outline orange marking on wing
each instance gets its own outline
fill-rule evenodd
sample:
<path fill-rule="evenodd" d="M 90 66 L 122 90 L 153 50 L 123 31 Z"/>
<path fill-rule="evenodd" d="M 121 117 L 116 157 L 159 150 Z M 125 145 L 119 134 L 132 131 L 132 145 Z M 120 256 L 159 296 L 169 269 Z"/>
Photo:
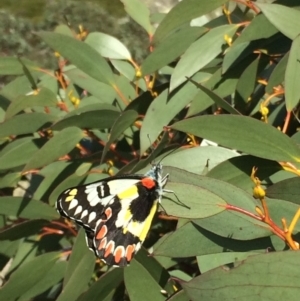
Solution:
<path fill-rule="evenodd" d="M 106 245 L 107 241 L 107 239 L 105 236 L 101 241 L 98 247 L 99 250 L 104 249 Z"/>
<path fill-rule="evenodd" d="M 109 255 L 113 253 L 114 249 L 114 241 L 110 240 L 112 241 L 109 241 L 106 247 L 104 257 L 108 257 Z"/>
<path fill-rule="evenodd" d="M 128 245 L 126 249 L 126 257 L 127 261 L 131 261 L 131 259 L 132 259 L 135 248 L 135 245 Z"/>
<path fill-rule="evenodd" d="M 106 236 L 107 232 L 107 226 L 105 225 L 103 225 L 100 230 L 100 232 L 99 230 L 96 236 L 96 239 L 100 239 L 99 240 Z"/>
<path fill-rule="evenodd" d="M 123 246 L 118 246 L 115 250 L 114 255 L 116 264 L 117 262 L 118 264 L 125 255 L 125 250 Z"/>
<path fill-rule="evenodd" d="M 105 211 L 105 214 L 107 218 L 106 220 L 109 220 L 112 215 L 112 210 L 109 206 Z"/>
<path fill-rule="evenodd" d="M 141 181 L 142 185 L 147 188 L 150 189 L 154 187 L 155 187 L 156 184 L 154 180 L 153 179 L 148 177 L 149 178 L 143 178 Z"/>

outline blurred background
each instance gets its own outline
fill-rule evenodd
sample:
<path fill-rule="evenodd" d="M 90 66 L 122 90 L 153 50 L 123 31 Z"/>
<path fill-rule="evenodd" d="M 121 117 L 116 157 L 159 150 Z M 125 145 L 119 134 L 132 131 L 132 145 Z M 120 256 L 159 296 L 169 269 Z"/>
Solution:
<path fill-rule="evenodd" d="M 32 60 L 38 63 L 45 68 L 53 68 L 56 61 L 53 55 L 49 55 L 51 51 L 34 33 L 41 30 L 53 30 L 57 25 L 69 23 L 73 30 L 77 32 L 79 24 L 89 32 L 98 31 L 112 35 L 121 40 L 130 50 L 133 56 L 137 61 L 141 61 L 147 54 L 149 43 L 148 37 L 144 30 L 127 16 L 123 4 L 120 0 L 92 0 L 88 1 L 80 0 L 24 0 L 20 1 L 10 0 L 0 0 L 0 56 L 14 56 L 18 55 Z M 179 0 L 141 0 L 146 2 L 151 12 L 162 13 L 166 13 Z"/>

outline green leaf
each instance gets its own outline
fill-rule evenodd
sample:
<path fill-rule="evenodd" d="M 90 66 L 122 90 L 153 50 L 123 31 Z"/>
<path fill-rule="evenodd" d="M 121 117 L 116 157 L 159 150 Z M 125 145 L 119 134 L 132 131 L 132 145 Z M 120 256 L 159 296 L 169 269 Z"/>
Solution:
<path fill-rule="evenodd" d="M 200 89 L 192 101 L 188 108 L 188 112 L 186 116 L 186 117 L 190 117 L 199 113 L 203 112 L 214 104 L 213 100 L 206 93 L 201 90 Z"/>
<path fill-rule="evenodd" d="M 154 100 L 150 105 L 148 109 L 141 128 L 140 133 L 141 148 L 140 152 L 144 153 L 151 144 L 156 140 L 158 136 L 163 130 L 164 126 L 168 125 L 171 120 L 187 105 L 188 105 L 197 93 L 197 88 L 192 82 L 188 82 L 170 96 L 169 97 L 167 89 L 164 91 L 157 97 Z M 203 74 L 198 74 L 193 78 L 197 81 L 203 79 Z"/>
<path fill-rule="evenodd" d="M 42 88 L 36 95 L 32 94 L 33 95 L 23 95 L 14 100 L 9 106 L 6 112 L 5 118 L 7 119 L 27 108 L 31 108 L 35 106 L 47 107 L 48 106 L 52 107 L 56 107 L 57 103 L 56 95 L 53 92 L 46 88 Z"/>
<path fill-rule="evenodd" d="M 85 40 L 85 42 L 96 50 L 104 57 L 111 58 L 109 59 L 131 60 L 131 55 L 129 51 L 124 44 L 114 37 L 104 33 L 97 32 L 93 32 L 89 34 Z"/>
<path fill-rule="evenodd" d="M 50 268 L 48 273 L 45 273 L 45 274 L 42 278 L 37 281 L 35 285 L 19 298 L 18 301 L 25 301 L 29 300 L 33 297 L 38 295 L 53 287 L 60 282 L 63 277 L 66 267 L 67 262 L 63 261 L 55 263 L 51 268 Z"/>
<path fill-rule="evenodd" d="M 57 301 L 72 300 L 76 300 L 84 290 L 86 290 L 91 279 L 94 269 L 95 261 L 95 257 L 93 253 L 87 248 L 85 241 L 85 230 L 81 229 L 74 244 L 73 248 L 72 253 L 68 262 L 64 281 L 63 285 L 63 289 L 60 295 L 58 296 Z"/>
<path fill-rule="evenodd" d="M 241 300 L 247 301 L 254 300 L 267 300 L 282 301 L 282 296 L 292 301 L 297 300 L 300 292 L 300 288 L 298 282 L 300 276 L 300 272 L 295 263 L 299 261 L 300 257 L 300 253 L 291 251 L 285 252 L 267 253 L 251 257 L 244 261 L 240 262 L 240 265 L 232 269 L 225 270 L 221 267 L 205 273 L 182 285 L 188 296 L 193 300 Z"/>
<path fill-rule="evenodd" d="M 61 130 L 67 127 L 75 126 L 81 128 L 86 128 L 103 129 L 110 128 L 114 123 L 120 114 L 115 107 L 105 104 L 101 104 L 87 105 L 71 112 L 64 116 L 65 117 L 53 125 L 52 130 Z"/>
<path fill-rule="evenodd" d="M 249 101 L 250 96 L 253 94 L 257 83 L 257 76 L 260 59 L 259 55 L 258 57 L 251 63 L 249 65 L 243 72 L 237 84 L 235 96 L 235 103 L 239 105 L 239 107 L 244 108 L 245 106 Z"/>
<path fill-rule="evenodd" d="M 162 301 L 166 299 L 160 292 L 162 288 L 153 278 L 146 268 L 139 262 L 137 260 L 133 259 L 129 267 L 124 270 L 124 279 L 126 288 L 131 301 L 141 301 L 139 300 L 148 301 L 154 301 L 152 300 Z M 147 288 L 147 292 L 145 292 L 145 288 Z"/>
<path fill-rule="evenodd" d="M 255 46 L 256 43 L 244 42 L 245 43 L 241 43 L 233 45 L 226 50 L 228 51 L 225 51 L 225 55 L 222 64 L 222 72 L 226 74 L 227 71 L 231 69 L 247 57 L 250 57 L 252 52 L 256 49 Z"/>
<path fill-rule="evenodd" d="M 289 53 L 288 51 L 278 63 L 274 69 L 268 81 L 268 83 L 266 87 L 266 93 L 271 94 L 273 93 L 273 87 L 275 87 L 280 84 L 284 81 L 285 73 L 289 57 Z"/>
<path fill-rule="evenodd" d="M 1 241 L 0 248 L 0 253 L 5 256 L 9 258 L 13 257 L 15 256 L 20 245 L 20 241 L 16 240 L 18 241 L 3 240 L 5 241 Z"/>
<path fill-rule="evenodd" d="M 297 36 L 294 40 L 292 44 L 285 74 L 285 99 L 287 111 L 290 112 L 298 105 L 300 97 L 299 85 L 300 75 L 300 36 Z M 300 13 L 299 16 L 300 18 Z"/>
<path fill-rule="evenodd" d="M 168 37 L 155 47 L 153 53 L 152 51 L 143 62 L 141 66 L 141 71 L 143 75 L 147 75 L 156 71 L 165 66 L 179 57 L 190 45 L 193 42 L 208 29 L 202 28 L 194 28 L 188 27 L 182 29 Z"/>
<path fill-rule="evenodd" d="M 38 187 L 33 194 L 33 198 L 38 199 L 48 199 L 50 205 L 54 205 L 55 201 L 52 203 L 49 198 L 49 195 L 57 185 L 63 181 L 67 177 L 71 174 L 76 172 L 76 170 L 81 164 L 85 164 L 78 162 L 56 161 L 51 163 L 40 170 L 39 174 L 42 178 L 40 183 Z"/>
<path fill-rule="evenodd" d="M 272 233 L 266 225 L 254 219 L 240 213 L 227 209 L 227 205 L 232 205 L 256 215 L 255 208 L 256 204 L 252 196 L 238 188 L 225 182 L 189 173 L 185 171 L 174 168 L 165 168 L 170 174 L 170 180 L 165 187 L 168 189 L 173 189 L 180 201 L 184 204 L 191 207 L 190 211 L 177 203 L 175 206 L 176 198 L 172 198 L 175 203 L 171 203 L 169 200 L 164 201 L 164 207 L 167 213 L 176 216 L 186 218 L 201 218 L 193 222 L 204 228 L 221 236 L 242 240 L 268 236 Z M 186 183 L 190 186 L 195 185 L 200 189 L 198 193 L 192 190 L 191 187 L 186 187 L 181 183 Z M 186 197 L 189 190 L 192 194 Z M 167 199 L 171 196 L 165 194 Z M 179 182 L 174 185 L 173 181 Z M 204 218 L 210 216 L 210 218 Z"/>
<path fill-rule="evenodd" d="M 259 3 L 254 4 L 259 7 L 262 12 L 275 27 L 281 32 L 293 41 L 299 34 L 300 32 L 300 11 L 294 8 L 289 7 L 282 5 L 275 4 Z"/>
<path fill-rule="evenodd" d="M 10 227 L 2 231 L 0 231 L 0 240 L 15 240 L 36 234 L 41 230 L 43 226 L 44 226 L 49 223 L 48 222 L 43 220 L 31 220 L 23 222 L 16 224 L 14 224 Z"/>
<path fill-rule="evenodd" d="M 38 88 L 35 80 L 33 76 L 30 71 L 21 59 L 19 56 L 18 59 L 22 66 L 24 74 L 27 78 L 30 84 L 32 89 L 35 90 L 39 89 Z"/>
<path fill-rule="evenodd" d="M 0 188 L 12 187 L 16 187 L 17 182 L 19 181 L 22 175 L 21 172 L 13 172 L 6 174 L 7 175 L 1 177 L 0 180 Z"/>
<path fill-rule="evenodd" d="M 127 111 L 121 113 L 120 115 L 113 125 L 110 133 L 108 142 L 106 143 L 102 153 L 101 162 L 103 162 L 107 152 L 114 141 L 120 138 L 121 134 L 130 126 L 133 125 L 134 121 L 138 118 L 138 113 L 135 111 L 131 110 L 127 110 Z"/>
<path fill-rule="evenodd" d="M 80 261 L 85 253 L 90 253 L 88 249 L 87 250 L 87 245 L 85 239 L 85 231 L 81 228 L 77 236 L 74 244 L 73 247 L 71 255 L 68 261 L 68 265 L 66 271 L 63 283 L 63 286 L 66 286 L 69 282 L 72 277 L 72 275 L 76 272 L 77 266 L 77 265 Z"/>
<path fill-rule="evenodd" d="M 0 290 L 0 296 L 1 300 L 7 300 L 5 301 L 15 300 L 19 297 L 23 296 L 24 293 L 30 295 L 30 291 L 34 291 L 37 284 L 38 283 L 43 280 L 43 279 L 52 269 L 59 257 L 59 252 L 51 252 L 39 256 L 35 258 L 24 264 L 14 272 L 10 278 L 8 283 Z"/>
<path fill-rule="evenodd" d="M 278 32 L 278 31 L 275 26 L 273 26 L 263 13 L 255 16 L 251 21 L 248 26 L 246 26 L 239 36 L 236 39 L 233 43 L 231 47 L 233 47 L 237 44 L 253 41 L 261 39 L 267 39 L 269 38 Z"/>
<path fill-rule="evenodd" d="M 234 93 L 235 93 L 237 83 L 240 77 L 244 70 L 248 67 L 249 63 L 251 63 L 253 59 L 251 57 L 244 60 L 237 65 L 239 66 L 234 66 L 230 69 L 224 74 L 223 75 L 222 68 L 217 69 L 214 73 L 203 85 L 212 90 L 218 95 L 221 97 L 225 97 Z"/>
<path fill-rule="evenodd" d="M 208 146 L 200 146 L 202 147 L 184 148 L 179 150 L 165 157 L 162 162 L 164 166 L 164 171 L 170 172 L 172 175 L 173 169 L 169 170 L 168 166 L 176 167 L 177 169 L 181 169 L 200 175 L 204 175 L 206 170 L 209 170 L 217 166 L 222 162 L 228 159 L 240 155 L 236 152 L 222 147 Z M 195 164 L 195 158 L 197 158 L 197 164 Z M 143 169 L 143 172 L 146 172 L 146 169 Z M 158 157 L 157 160 L 158 160 L 162 157 Z M 146 167 L 149 169 L 149 166 Z"/>
<path fill-rule="evenodd" d="M 20 76 L 5 85 L 1 90 L 1 96 L 3 96 L 8 100 L 12 101 L 16 98 L 22 95 L 32 92 L 32 88 L 30 86 L 26 77 L 27 76 Z M 1 103 L 1 107 L 2 107 L 4 103 Z"/>
<path fill-rule="evenodd" d="M 240 114 L 238 111 L 225 100 L 220 97 L 215 93 L 209 89 L 202 85 L 198 83 L 191 79 L 187 79 L 190 81 L 194 84 L 206 94 L 217 106 L 222 108 L 226 111 L 232 114 Z"/>
<path fill-rule="evenodd" d="M 155 44 L 162 41 L 168 37 L 172 33 L 179 29 L 181 26 L 195 18 L 209 13 L 219 7 L 223 5 L 223 4 L 228 1 L 224 0 L 219 0 L 203 1 L 199 2 L 198 0 L 185 0 L 174 6 L 171 10 L 163 20 L 157 29 L 153 38 Z"/>
<path fill-rule="evenodd" d="M 29 161 L 24 168 L 23 171 L 26 171 L 42 167 L 52 162 L 69 153 L 84 136 L 82 130 L 76 127 L 69 127 L 64 129 L 58 133 L 41 147 Z"/>
<path fill-rule="evenodd" d="M 138 0 L 121 0 L 121 1 L 124 5 L 125 10 L 131 18 L 135 21 L 146 30 L 149 35 L 150 36 L 154 35 L 153 34 L 154 29 L 150 22 L 150 12 L 147 6 L 142 1 Z"/>
<path fill-rule="evenodd" d="M 299 200 L 295 200 L 292 202 L 290 202 L 278 199 L 273 199 L 266 198 L 266 200 L 272 219 L 277 225 L 281 225 L 282 223 L 282 218 L 284 218 L 288 221 L 292 221 L 295 215 L 299 208 Z M 300 229 L 300 224 L 298 223 L 296 223 L 294 231 L 299 233 Z"/>
<path fill-rule="evenodd" d="M 97 80 L 96 80 L 77 68 L 69 66 L 71 67 L 69 69 L 64 72 L 70 79 L 70 80 L 83 89 L 87 90 L 91 94 L 99 99 L 99 102 L 110 104 L 112 104 L 112 103 L 116 96 L 116 93 L 114 89 L 110 86 Z M 84 99 L 83 97 L 80 104 L 81 104 L 86 101 L 85 97 Z"/>
<path fill-rule="evenodd" d="M 300 162 L 300 151 L 297 145 L 289 138 L 281 132 L 269 125 L 249 117 L 241 116 L 219 115 L 217 116 L 206 116 L 196 117 L 180 121 L 170 126 L 171 128 L 211 140 L 224 146 L 239 150 L 252 155 L 271 160 L 280 161 L 285 161 Z"/>
<path fill-rule="evenodd" d="M 222 237 L 206 230 L 190 222 L 175 230 L 177 231 L 170 234 L 156 247 L 154 247 L 154 256 L 164 256 L 177 258 L 181 258 L 207 254 L 222 253 L 224 250 L 240 252 L 244 252 L 254 250 L 264 250 L 270 247 L 270 238 L 262 238 L 251 240 L 242 241 L 233 239 L 229 237 Z"/>
<path fill-rule="evenodd" d="M 111 301 L 118 285 L 123 281 L 123 270 L 119 268 L 116 269 L 113 269 L 103 274 L 89 289 L 89 290 L 82 294 L 76 301 L 100 301 L 98 300 L 105 301 Z"/>
<path fill-rule="evenodd" d="M 199 218 L 203 218 L 214 215 L 224 210 L 226 204 L 224 200 L 218 195 L 201 186 L 201 184 L 198 186 L 185 183 L 177 182 L 171 182 L 170 180 L 166 186 L 166 190 L 167 189 L 174 192 L 174 195 L 170 193 L 164 195 L 165 200 L 163 205 L 168 215 L 184 218 L 194 219 Z M 185 172 L 187 179 L 192 176 Z M 184 205 L 184 206 L 178 202 L 179 199 Z M 191 207 L 187 209 L 185 206 Z"/>
<path fill-rule="evenodd" d="M 244 214 L 239 213 L 233 210 L 229 210 L 224 211 L 217 215 L 212 216 L 208 219 L 200 219 L 192 221 L 197 225 L 213 233 L 223 237 L 229 237 L 242 241 L 247 241 L 251 239 L 254 239 L 271 236 L 273 234 L 270 229 L 267 225 L 255 219 Z M 255 208 L 256 203 L 252 199 L 252 207 L 250 210 L 242 206 L 246 203 L 246 207 L 250 207 L 250 199 L 247 204 L 244 200 L 233 199 L 230 205 L 234 205 L 239 208 L 246 211 L 256 215 Z"/>
<path fill-rule="evenodd" d="M 253 193 L 253 183 L 250 177 L 252 170 L 254 166 L 258 168 L 256 175 L 260 180 L 268 180 L 270 176 L 282 170 L 282 166 L 278 163 L 274 161 L 259 158 L 248 155 L 232 158 L 212 168 L 207 174 L 208 177 L 212 177 L 220 180 L 225 181 L 242 189 L 251 194 Z"/>
<path fill-rule="evenodd" d="M 267 188 L 266 193 L 267 191 L 267 196 L 272 198 L 276 198 L 288 201 L 293 203 L 300 204 L 300 179 L 297 177 L 289 179 L 287 179 L 279 182 Z"/>
<path fill-rule="evenodd" d="M 246 259 L 250 256 L 257 255 L 260 253 L 254 252 L 228 252 L 224 251 L 226 252 L 215 254 L 210 254 L 199 256 L 197 256 L 197 260 L 200 271 L 201 269 L 201 274 L 205 273 L 208 271 L 221 266 L 228 264 L 234 264 L 238 261 L 241 261 Z"/>
<path fill-rule="evenodd" d="M 111 62 L 111 63 L 114 67 L 119 73 L 127 78 L 127 79 L 131 81 L 135 81 L 136 71 L 134 67 L 130 62 L 122 60 L 113 59 L 109 61 Z M 140 80 L 135 82 L 135 84 L 139 85 L 139 87 L 144 91 L 148 89 L 144 88 L 144 83 L 145 83 L 143 79 Z"/>
<path fill-rule="evenodd" d="M 136 96 L 136 91 L 134 87 L 133 86 L 132 81 L 127 79 L 125 76 L 121 75 L 116 77 L 116 88 L 118 92 L 117 95 L 117 101 L 119 106 L 123 111 L 127 107 L 131 100 L 135 98 Z"/>
<path fill-rule="evenodd" d="M 28 158 L 29 158 L 42 146 L 46 139 L 34 139 L 31 137 L 27 137 L 18 139 L 17 139 L 8 144 L 0 153 L 0 170 L 10 169 L 19 166 L 24 165 L 28 162 Z"/>
<path fill-rule="evenodd" d="M 190 301 L 188 297 L 184 291 L 182 290 L 180 291 L 168 298 L 168 301 Z"/>
<path fill-rule="evenodd" d="M 6 196 L 4 197 L 0 197 L 0 214 L 16 216 L 24 218 L 33 219 L 44 219 L 48 220 L 57 219 L 59 216 L 55 209 L 51 207 L 45 203 L 32 199 L 28 199 L 20 197 L 14 197 Z"/>
<path fill-rule="evenodd" d="M 38 35 L 52 48 L 60 53 L 64 58 L 69 60 L 80 69 L 87 74 L 92 77 L 99 81 L 112 85 L 114 84 L 114 80 L 113 76 L 112 71 L 106 61 L 97 51 L 87 44 L 76 39 L 62 34 L 57 33 L 45 32 L 39 32 Z"/>
<path fill-rule="evenodd" d="M 149 252 L 144 249 L 146 248 L 141 248 L 134 258 L 135 262 L 136 261 L 143 266 L 143 267 L 149 274 L 153 279 L 155 281 L 159 284 L 159 286 L 170 293 L 173 293 L 173 284 L 171 280 L 170 279 L 170 275 L 166 269 L 162 267 L 160 263 L 152 256 L 149 256 Z"/>
<path fill-rule="evenodd" d="M 218 55 L 222 52 L 222 49 L 225 42 L 224 37 L 226 35 L 232 37 L 238 28 L 236 25 L 231 24 L 217 27 L 212 29 L 207 33 L 201 37 L 188 48 L 181 58 L 177 64 L 171 77 L 170 88 L 171 92 L 182 83 L 186 81 L 186 77 L 190 77 L 202 68 L 209 63 Z"/>
<path fill-rule="evenodd" d="M 19 60 L 15 57 L 11 57 L 3 56 L 4 57 L 0 57 L 0 75 L 20 75 L 24 73 L 23 67 Z M 22 58 L 22 61 L 27 67 L 33 71 L 34 70 L 38 70 L 39 66 L 33 62 L 29 60 L 25 59 Z"/>
<path fill-rule="evenodd" d="M 0 124 L 0 139 L 12 135 L 17 135 L 30 134 L 37 131 L 50 126 L 51 123 L 58 119 L 56 118 L 58 117 L 43 113 L 33 112 L 35 113 L 30 113 L 17 115 L 7 120 Z"/>

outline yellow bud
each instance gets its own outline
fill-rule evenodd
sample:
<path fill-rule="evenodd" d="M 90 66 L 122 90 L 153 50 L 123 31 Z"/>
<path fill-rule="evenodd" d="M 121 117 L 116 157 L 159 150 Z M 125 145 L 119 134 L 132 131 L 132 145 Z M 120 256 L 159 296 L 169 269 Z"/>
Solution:
<path fill-rule="evenodd" d="M 264 189 L 260 186 L 255 186 L 253 190 L 253 197 L 257 199 L 261 199 L 265 197 L 266 194 Z"/>
<path fill-rule="evenodd" d="M 114 166 L 114 162 L 112 160 L 108 160 L 106 163 L 108 166 L 109 164 L 109 168 L 110 167 Z"/>
<path fill-rule="evenodd" d="M 267 116 L 269 113 L 269 109 L 267 107 L 263 106 L 262 106 L 260 110 L 262 115 L 265 116 Z"/>
<path fill-rule="evenodd" d="M 136 72 L 136 76 L 137 78 L 141 78 L 142 76 L 141 70 L 139 69 L 137 69 Z"/>
<path fill-rule="evenodd" d="M 232 38 L 230 37 L 226 34 L 224 37 L 225 40 L 228 45 L 231 46 L 232 42 Z"/>

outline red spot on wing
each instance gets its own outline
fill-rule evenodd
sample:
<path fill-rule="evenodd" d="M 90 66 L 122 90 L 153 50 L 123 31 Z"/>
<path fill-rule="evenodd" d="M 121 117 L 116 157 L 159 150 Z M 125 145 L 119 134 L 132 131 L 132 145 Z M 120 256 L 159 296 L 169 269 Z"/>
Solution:
<path fill-rule="evenodd" d="M 128 262 L 132 260 L 130 259 L 132 259 L 135 248 L 135 245 L 128 245 L 126 249 L 126 258 Z"/>
<path fill-rule="evenodd" d="M 107 232 L 107 226 L 105 225 L 104 224 L 98 232 L 96 236 L 96 239 L 100 240 L 101 239 L 106 236 Z"/>
<path fill-rule="evenodd" d="M 155 187 L 156 183 L 152 178 L 146 177 L 148 178 L 143 178 L 141 181 L 142 185 L 147 188 L 150 189 L 154 187 Z"/>
<path fill-rule="evenodd" d="M 115 250 L 114 255 L 115 259 L 115 263 L 119 263 L 121 260 L 125 255 L 125 250 L 123 246 L 118 246 Z"/>
<path fill-rule="evenodd" d="M 109 220 L 112 215 L 112 210 L 109 206 L 105 211 L 105 214 L 107 218 L 106 217 L 106 221 Z"/>

